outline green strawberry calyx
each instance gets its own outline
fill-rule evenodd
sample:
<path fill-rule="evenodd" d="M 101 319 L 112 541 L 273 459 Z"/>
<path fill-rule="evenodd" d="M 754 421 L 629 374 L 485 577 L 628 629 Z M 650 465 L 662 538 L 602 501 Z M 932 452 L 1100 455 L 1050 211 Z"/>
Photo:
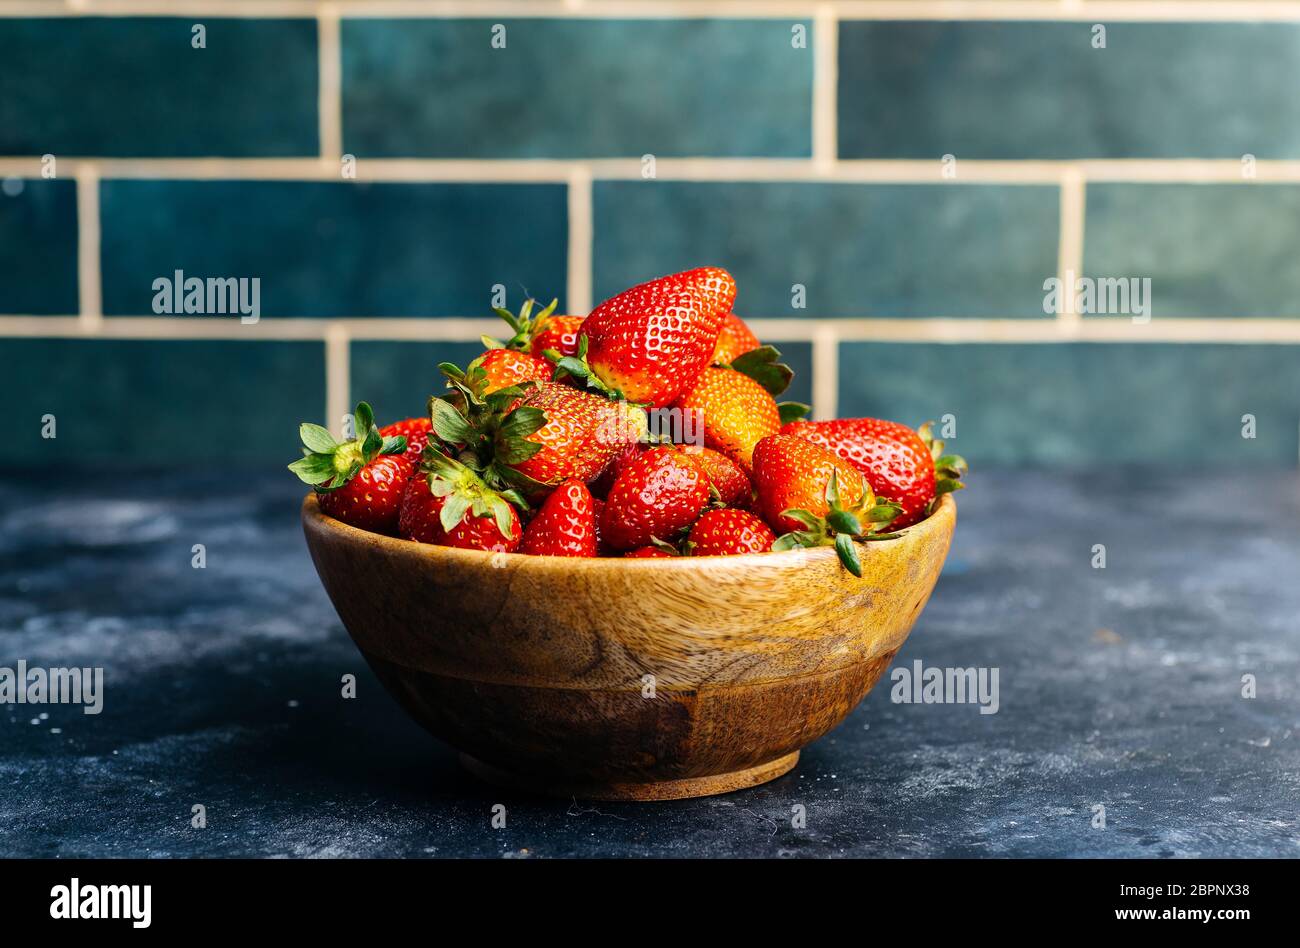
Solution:
<path fill-rule="evenodd" d="M 789 365 L 779 362 L 780 351 L 772 345 L 763 345 L 739 355 L 727 366 L 748 376 L 757 382 L 775 398 L 780 396 L 787 390 L 795 372 Z"/>
<path fill-rule="evenodd" d="M 404 453 L 407 445 L 405 436 L 383 436 L 376 425 L 372 409 L 366 402 L 359 402 L 353 416 L 357 437 L 339 443 L 328 430 L 321 425 L 310 423 L 302 423 L 299 428 L 303 457 L 288 465 L 288 469 L 320 493 L 336 490 L 346 485 L 368 464 L 378 456 Z"/>
<path fill-rule="evenodd" d="M 833 469 L 824 493 L 829 509 L 825 517 L 819 517 L 804 509 L 792 508 L 782 511 L 782 516 L 797 520 L 805 529 L 785 533 L 772 544 L 772 551 L 782 551 L 801 547 L 834 546 L 842 565 L 857 577 L 862 577 L 862 568 L 855 541 L 874 541 L 896 539 L 901 533 L 879 532 L 902 512 L 901 506 L 892 501 L 876 496 L 869 485 L 864 485 L 864 495 L 858 503 L 849 507 L 842 506 L 836 473 Z"/>
<path fill-rule="evenodd" d="M 491 517 L 501 537 L 509 539 L 512 534 L 513 519 L 510 508 L 510 501 L 505 494 L 492 489 L 481 477 L 468 467 L 440 452 L 426 448 L 421 461 L 421 472 L 426 475 L 430 492 L 433 496 L 443 498 L 444 502 L 439 512 L 440 525 L 446 533 L 453 532 L 471 512 L 476 517 Z"/>
<path fill-rule="evenodd" d="M 962 489 L 966 486 L 961 480 L 969 471 L 969 467 L 965 459 L 959 455 L 945 453 L 945 442 L 934 438 L 932 433 L 933 421 L 928 421 L 917 429 L 919 435 L 929 450 L 934 461 L 936 481 L 935 495 L 927 507 L 927 514 L 932 513 L 944 494 Z"/>
<path fill-rule="evenodd" d="M 622 391 L 609 385 L 592 368 L 587 358 L 589 344 L 586 334 L 579 335 L 578 348 L 574 355 L 564 356 L 556 350 L 548 349 L 543 351 L 543 356 L 557 366 L 552 380 L 558 381 L 566 377 L 572 377 L 583 380 L 587 387 L 611 400 L 622 401 L 637 407 L 645 407 L 646 403 L 630 402 Z"/>
<path fill-rule="evenodd" d="M 506 348 L 524 352 L 530 351 L 532 340 L 546 329 L 546 325 L 558 306 L 558 299 L 554 299 L 534 316 L 532 310 L 537 301 L 530 297 L 524 301 L 517 315 L 502 307 L 494 307 L 493 311 L 505 321 L 513 331 L 513 335 L 507 340 L 501 341 L 485 335 L 482 340 L 487 349 Z"/>
<path fill-rule="evenodd" d="M 425 456 L 440 454 L 455 461 L 482 479 L 488 488 L 499 493 L 507 501 L 526 511 L 530 508 L 523 495 L 536 495 L 549 487 L 518 471 L 514 466 L 530 458 L 543 448 L 540 443 L 528 440 L 528 436 L 545 426 L 547 419 L 541 408 L 516 404 L 537 384 L 530 381 L 486 393 L 486 372 L 472 363 L 465 371 L 451 363 L 441 363 L 440 369 L 447 380 L 449 394 L 429 398 L 429 410 L 434 436 L 426 447 Z"/>

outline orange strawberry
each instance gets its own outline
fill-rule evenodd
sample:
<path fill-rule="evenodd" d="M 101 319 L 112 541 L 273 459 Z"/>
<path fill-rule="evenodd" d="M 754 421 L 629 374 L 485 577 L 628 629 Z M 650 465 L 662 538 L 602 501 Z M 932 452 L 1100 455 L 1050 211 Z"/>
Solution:
<path fill-rule="evenodd" d="M 712 367 L 704 370 L 698 380 L 684 391 L 673 407 L 685 411 L 695 411 L 703 423 L 706 446 L 719 451 L 740 465 L 746 473 L 752 471 L 751 458 L 755 446 L 760 439 L 779 432 L 781 425 L 780 411 L 773 397 L 755 380 L 733 369 Z"/>
<path fill-rule="evenodd" d="M 670 446 L 660 446 L 644 452 L 627 466 L 611 488 L 603 511 L 601 529 L 602 539 L 612 550 L 627 550 L 647 545 L 655 539 L 665 541 L 694 522 L 710 500 L 709 479 L 688 455 Z"/>
<path fill-rule="evenodd" d="M 519 401 L 518 406 L 540 410 L 545 418 L 545 424 L 535 432 L 525 435 L 525 440 L 541 447 L 529 457 L 515 462 L 512 466 L 525 476 L 546 484 L 555 484 L 573 476 L 585 482 L 593 480 L 626 445 L 639 439 L 645 428 L 645 415 L 639 409 L 561 384 L 545 382 L 532 389 Z"/>
<path fill-rule="evenodd" d="M 370 405 L 358 403 L 353 417 L 357 435 L 355 439 L 340 443 L 323 426 L 307 423 L 300 425 L 303 457 L 287 466 L 304 482 L 313 486 L 318 496 L 321 510 L 331 516 L 358 528 L 377 532 L 392 533 L 396 528 L 403 489 L 414 468 L 414 461 L 405 455 L 408 447 L 405 435 L 384 436 L 376 426 Z"/>
<path fill-rule="evenodd" d="M 878 500 L 857 469 L 823 447 L 793 436 L 776 434 L 763 438 L 754 449 L 753 459 L 758 511 L 774 530 L 787 531 L 772 547 L 775 551 L 800 546 L 834 545 L 843 565 L 856 575 L 862 574 L 854 539 L 892 539 L 899 534 L 876 532 L 901 512 L 897 504 Z"/>
<path fill-rule="evenodd" d="M 711 362 L 715 365 L 728 365 L 740 355 L 760 347 L 760 341 L 748 326 L 735 313 L 728 313 L 724 320 L 715 350 Z"/>
<path fill-rule="evenodd" d="M 628 289 L 599 305 L 583 322 L 577 354 L 556 360 L 560 368 L 606 394 L 655 407 L 669 406 L 682 389 L 693 382 L 713 356 L 722 323 L 734 300 L 736 288 L 732 275 L 719 268 L 699 268 L 656 279 Z"/>
<path fill-rule="evenodd" d="M 830 450 L 860 471 L 876 493 L 898 503 L 903 511 L 890 526 L 895 530 L 912 525 L 927 516 L 939 496 L 962 487 L 960 479 L 967 471 L 966 461 L 959 455 L 944 455 L 944 442 L 933 439 L 929 422 L 916 431 L 898 423 L 868 417 L 815 422 L 798 421 L 782 426 L 781 433 L 799 437 Z"/>
<path fill-rule="evenodd" d="M 683 448 L 705 472 L 713 487 L 718 491 L 720 503 L 725 507 L 748 508 L 752 502 L 752 484 L 742 468 L 728 457 L 710 448 L 697 448 Z"/>
<path fill-rule="evenodd" d="M 486 374 L 487 384 L 482 393 L 487 394 L 515 385 L 531 381 L 550 381 L 555 369 L 547 360 L 526 353 L 504 348 L 488 349 L 468 366 L 470 372 L 477 366 L 481 366 Z"/>
<path fill-rule="evenodd" d="M 686 547 L 692 556 L 731 555 L 770 551 L 777 537 L 762 520 L 747 511 L 732 509 L 716 509 L 704 513 L 691 529 Z"/>
<path fill-rule="evenodd" d="M 571 477 L 557 486 L 525 529 L 518 552 L 527 554 L 578 557 L 595 557 L 597 553 L 597 542 L 594 499 L 583 482 Z"/>
<path fill-rule="evenodd" d="M 514 509 L 501 495 L 487 487 L 481 479 L 468 468 L 432 451 L 426 458 L 421 472 L 409 480 L 401 500 L 399 529 L 402 536 L 418 542 L 495 552 L 512 552 L 519 546 L 521 535 L 520 520 Z"/>

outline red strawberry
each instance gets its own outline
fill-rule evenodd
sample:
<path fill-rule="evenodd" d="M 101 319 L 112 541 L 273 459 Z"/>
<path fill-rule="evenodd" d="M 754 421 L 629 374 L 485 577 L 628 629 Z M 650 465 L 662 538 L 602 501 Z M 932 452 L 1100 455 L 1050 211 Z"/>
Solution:
<path fill-rule="evenodd" d="M 670 558 L 677 555 L 663 548 L 652 545 L 645 545 L 622 554 L 624 558 Z"/>
<path fill-rule="evenodd" d="M 742 468 L 738 464 L 719 452 L 707 447 L 699 448 L 683 448 L 704 471 L 713 487 L 718 491 L 720 501 L 724 507 L 747 508 L 752 504 L 752 484 Z"/>
<path fill-rule="evenodd" d="M 534 316 L 531 311 L 536 300 L 530 299 L 525 300 L 518 316 L 503 308 L 495 308 L 495 312 L 504 319 L 514 332 L 511 338 L 503 343 L 484 338 L 491 348 L 509 348 L 541 357 L 548 349 L 562 356 L 574 355 L 578 350 L 579 328 L 585 317 L 573 315 L 553 315 L 559 301 L 553 299 L 550 304 Z"/>
<path fill-rule="evenodd" d="M 649 544 L 653 539 L 666 540 L 693 523 L 709 501 L 710 495 L 708 478 L 689 456 L 668 445 L 649 449 L 627 466 L 611 488 L 603 511 L 601 529 L 603 539 L 613 550 L 627 550 Z"/>
<path fill-rule="evenodd" d="M 418 463 L 431 432 L 431 419 L 427 416 L 409 418 L 383 426 L 380 430 L 380 434 L 385 437 L 405 437 L 407 446 L 403 456 L 414 464 Z"/>
<path fill-rule="evenodd" d="M 902 424 L 871 418 L 859 418 L 814 422 L 792 422 L 782 427 L 781 433 L 798 437 L 830 450 L 860 471 L 876 494 L 898 503 L 903 511 L 889 527 L 897 529 L 912 525 L 927 516 L 938 496 L 963 486 L 959 479 L 967 470 L 966 462 L 958 455 L 943 455 L 944 443 L 931 438 L 930 423 L 922 426 L 919 433 Z"/>
<path fill-rule="evenodd" d="M 323 512 L 355 527 L 376 532 L 392 533 L 396 528 L 403 489 L 414 468 L 414 462 L 405 456 L 408 445 L 404 436 L 385 437 L 376 426 L 370 406 L 362 401 L 353 415 L 358 437 L 339 444 L 323 426 L 307 423 L 299 426 L 304 456 L 288 466 L 303 482 L 314 486 Z"/>
<path fill-rule="evenodd" d="M 609 490 L 618 476 L 628 464 L 646 450 L 646 446 L 638 442 L 629 442 L 620 448 L 602 471 L 592 483 L 591 488 L 593 494 L 602 498 L 607 496 Z"/>
<path fill-rule="evenodd" d="M 556 352 L 563 356 L 573 356 L 579 349 L 580 328 L 586 317 L 573 315 L 550 316 L 533 335 L 529 351 L 533 356 L 543 356 L 547 350 Z"/>
<path fill-rule="evenodd" d="M 481 366 L 486 374 L 487 384 L 482 393 L 487 394 L 512 386 L 531 381 L 550 381 L 555 369 L 547 360 L 525 353 L 503 348 L 487 350 L 470 364 L 469 371 L 473 372 L 474 366 Z"/>
<path fill-rule="evenodd" d="M 728 313 L 724 320 L 715 350 L 711 362 L 716 365 L 728 365 L 740 355 L 760 347 L 760 341 L 748 326 L 735 313 Z"/>
<path fill-rule="evenodd" d="M 703 423 L 706 446 L 719 451 L 737 463 L 747 472 L 752 469 L 751 458 L 754 448 L 760 439 L 778 432 L 781 427 L 780 410 L 770 393 L 755 380 L 732 368 L 705 368 L 696 381 L 685 389 L 674 406 L 684 412 L 692 410 Z"/>
<path fill-rule="evenodd" d="M 746 511 L 733 509 L 716 509 L 705 512 L 690 530 L 687 548 L 692 556 L 731 555 L 770 551 L 776 536 L 758 517 Z"/>
<path fill-rule="evenodd" d="M 454 461 L 439 455 L 425 462 L 426 470 L 410 478 L 401 501 L 399 527 L 402 536 L 418 542 L 494 552 L 511 552 L 519 546 L 521 535 L 520 520 L 514 509 L 499 495 L 487 488 L 473 472 Z"/>
<path fill-rule="evenodd" d="M 888 539 L 898 534 L 877 534 L 878 530 L 899 513 L 900 507 L 887 501 L 878 502 L 860 472 L 833 453 L 804 439 L 778 434 L 761 439 L 753 452 L 754 476 L 759 513 L 774 530 L 787 532 L 772 546 L 775 551 L 800 546 L 834 545 L 844 565 L 858 576 L 862 573 L 853 539 Z"/>
<path fill-rule="evenodd" d="M 576 478 L 570 478 L 557 486 L 525 529 L 518 552 L 525 554 L 578 557 L 596 557 L 597 543 L 594 499 L 584 483 Z"/>
<path fill-rule="evenodd" d="M 603 515 L 604 505 L 604 501 L 600 498 L 593 496 L 594 526 L 597 545 L 597 556 L 608 556 L 612 553 L 604 542 L 601 532 L 601 523 Z"/>
<path fill-rule="evenodd" d="M 605 393 L 655 407 L 666 406 L 693 381 L 712 358 L 722 324 L 734 300 L 736 288 L 731 275 L 719 268 L 698 268 L 645 283 L 624 291 L 601 304 L 583 321 L 579 349 L 576 355 L 558 360 L 559 367 Z"/>

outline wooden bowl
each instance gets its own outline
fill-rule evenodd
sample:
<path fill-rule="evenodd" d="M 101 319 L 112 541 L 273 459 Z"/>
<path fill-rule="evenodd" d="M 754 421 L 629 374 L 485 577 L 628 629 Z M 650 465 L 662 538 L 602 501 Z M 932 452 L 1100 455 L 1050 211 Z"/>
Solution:
<path fill-rule="evenodd" d="M 934 514 L 894 540 L 861 545 L 862 579 L 843 570 L 832 548 L 734 556 L 663 559 L 586 559 L 497 554 L 420 544 L 359 530 L 323 514 L 312 494 L 301 508 L 307 543 L 321 580 L 349 633 L 382 683 L 417 721 L 459 750 L 467 767 L 492 782 L 587 799 L 672 799 L 726 792 L 769 781 L 794 767 L 800 749 L 841 722 L 885 671 L 929 598 L 948 550 L 957 513 L 949 495 Z"/>

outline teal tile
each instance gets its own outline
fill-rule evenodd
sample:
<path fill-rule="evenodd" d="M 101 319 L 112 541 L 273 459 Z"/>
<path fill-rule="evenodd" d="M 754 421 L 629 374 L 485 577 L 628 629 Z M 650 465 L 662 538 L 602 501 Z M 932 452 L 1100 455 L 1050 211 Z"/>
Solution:
<path fill-rule="evenodd" d="M 839 26 L 838 153 L 845 158 L 936 158 L 948 153 L 966 159 L 1177 158 L 1300 157 L 1300 97 L 1293 93 L 1300 81 L 1300 23 L 1105 23 L 1105 49 L 1093 48 L 1093 20 L 1073 22 L 887 22 L 843 21 Z"/>
<path fill-rule="evenodd" d="M 737 312 L 747 317 L 1044 317 L 1042 283 L 1057 270 L 1059 196 L 1055 187 L 944 184 L 902 185 L 794 183 L 709 183 L 639 181 L 598 181 L 594 186 L 594 270 L 596 300 L 656 276 L 701 265 L 726 266 L 738 280 Z M 794 309 L 792 286 L 804 286 L 806 308 Z"/>
<path fill-rule="evenodd" d="M 77 227 L 76 184 L 69 180 L 28 179 L 12 177 L 0 181 L 0 291 L 0 313 L 35 315 L 70 315 L 78 312 Z"/>
<path fill-rule="evenodd" d="M 341 182 L 112 180 L 101 183 L 102 255 L 105 313 L 112 315 L 146 315 L 152 313 L 153 281 L 181 269 L 187 277 L 259 277 L 263 317 L 489 316 L 494 285 L 501 284 L 513 298 L 522 287 L 540 297 L 563 296 L 567 274 L 567 199 L 563 185 L 407 184 Z"/>
<path fill-rule="evenodd" d="M 348 18 L 342 24 L 343 120 L 345 150 L 360 156 L 391 157 L 552 158 L 670 156 L 808 156 L 811 152 L 812 26 L 804 22 L 807 48 L 793 48 L 793 21 L 682 19 L 612 20 L 577 18 L 368 20 Z M 493 27 L 504 27 L 505 48 L 492 48 Z"/>
<path fill-rule="evenodd" d="M 325 398 L 323 345 L 313 342 L 180 341 L 0 338 L 0 363 L 7 368 L 8 409 L 16 435 L 9 438 L 5 456 L 22 465 L 60 464 L 88 468 L 101 462 L 124 466 L 155 465 L 190 467 L 203 464 L 288 463 L 295 455 L 297 425 L 304 420 L 323 421 Z M 42 438 L 42 417 L 49 413 L 56 417 L 55 439 Z"/>
<path fill-rule="evenodd" d="M 1295 248 L 1300 239 L 1300 185 L 1242 183 L 1211 185 L 1181 184 L 1092 184 L 1087 187 L 1085 272 L 1094 277 L 1150 277 L 1152 317 L 1300 317 L 1300 270 L 1295 265 Z"/>
<path fill-rule="evenodd" d="M 131 17 L 60 17 L 45 19 L 4 19 L 0 28 L 0 153 L 8 155 L 266 157 L 314 155 L 318 153 L 316 26 L 315 19 L 235 19 L 205 16 L 177 18 Z M 194 49 L 192 29 L 199 22 L 206 28 L 206 48 Z"/>
<path fill-rule="evenodd" d="M 350 369 L 350 405 L 363 400 L 371 405 L 380 423 L 385 424 L 405 417 L 426 415 L 429 395 L 445 393 L 445 380 L 437 368 L 440 362 L 452 362 L 462 368 L 483 352 L 483 345 L 476 340 L 463 342 L 356 341 L 351 344 Z"/>
<path fill-rule="evenodd" d="M 889 344 L 857 342 L 841 345 L 839 416 L 880 416 L 913 425 L 948 414 L 956 416 L 958 437 L 950 445 L 974 465 L 1032 463 L 1074 465 L 1116 462 L 1178 462 L 1188 464 L 1295 464 L 1300 450 L 1300 346 L 1180 344 Z M 1242 415 L 1256 416 L 1256 439 L 1242 438 Z"/>

